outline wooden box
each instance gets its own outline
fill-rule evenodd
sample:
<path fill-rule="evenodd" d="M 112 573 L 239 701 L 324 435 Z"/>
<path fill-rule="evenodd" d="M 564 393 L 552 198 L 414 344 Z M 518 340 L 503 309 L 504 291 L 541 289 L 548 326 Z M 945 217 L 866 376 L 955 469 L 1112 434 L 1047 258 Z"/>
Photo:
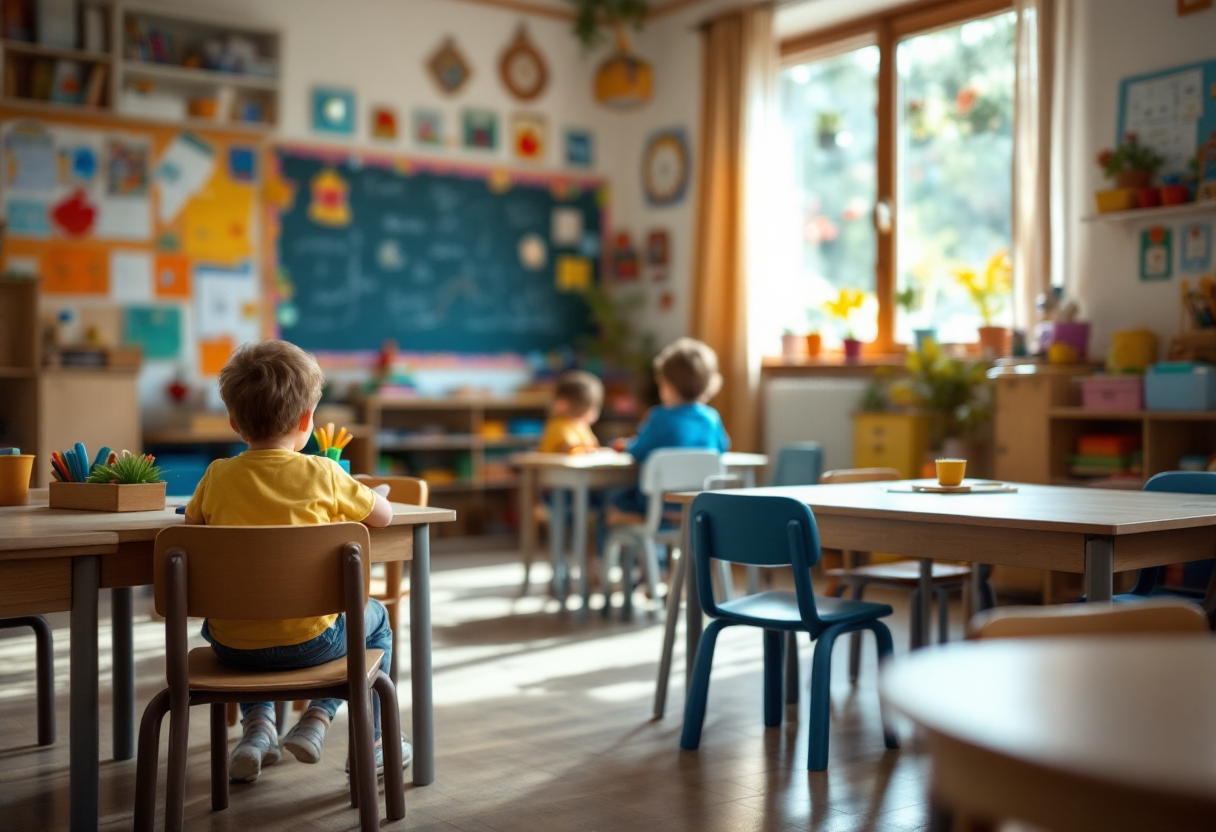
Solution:
<path fill-rule="evenodd" d="M 49 507 L 53 509 L 71 509 L 114 512 L 149 511 L 164 510 L 166 503 L 166 482 L 135 484 L 64 483 L 55 481 L 49 484 Z"/>

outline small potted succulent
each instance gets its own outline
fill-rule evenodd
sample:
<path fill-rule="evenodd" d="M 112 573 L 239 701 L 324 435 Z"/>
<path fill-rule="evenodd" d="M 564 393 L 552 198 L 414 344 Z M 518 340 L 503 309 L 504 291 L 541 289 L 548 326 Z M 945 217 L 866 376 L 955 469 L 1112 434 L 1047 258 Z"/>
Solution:
<path fill-rule="evenodd" d="M 865 300 L 865 293 L 861 290 L 849 287 L 840 288 L 837 299 L 828 301 L 824 305 L 825 310 L 830 317 L 841 322 L 844 326 L 843 344 L 845 359 L 849 361 L 857 360 L 861 354 L 861 342 L 855 338 L 851 323 L 852 313 L 863 305 Z"/>
<path fill-rule="evenodd" d="M 1008 250 L 1002 249 L 994 254 L 988 261 L 982 274 L 967 266 L 956 267 L 953 272 L 959 283 L 965 288 L 981 317 L 983 324 L 978 330 L 981 351 L 989 358 L 1005 356 L 1010 350 L 1010 330 L 1005 327 L 994 325 L 995 318 L 1004 310 L 1012 296 L 1012 263 Z"/>
<path fill-rule="evenodd" d="M 1147 146 L 1140 144 L 1136 133 L 1127 133 L 1122 142 L 1113 149 L 1104 149 L 1097 155 L 1097 162 L 1106 178 L 1114 180 L 1116 188 L 1095 193 L 1099 212 L 1104 212 L 1138 207 L 1152 207 L 1161 203 L 1157 190 L 1150 187 L 1154 176 L 1164 163 L 1164 158 Z"/>

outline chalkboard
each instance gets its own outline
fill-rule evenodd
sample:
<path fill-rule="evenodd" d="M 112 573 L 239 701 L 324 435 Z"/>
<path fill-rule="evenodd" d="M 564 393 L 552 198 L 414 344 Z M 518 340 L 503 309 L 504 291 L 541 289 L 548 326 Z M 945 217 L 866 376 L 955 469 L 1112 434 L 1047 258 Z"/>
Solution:
<path fill-rule="evenodd" d="M 591 329 L 588 308 L 577 287 L 559 288 L 558 281 L 573 264 L 575 275 L 599 281 L 603 190 L 596 182 L 394 160 L 378 161 L 279 147 L 275 152 L 279 175 L 292 194 L 277 218 L 277 284 L 276 317 L 282 337 L 314 352 L 368 351 L 393 338 L 401 350 L 481 353 L 546 351 L 569 345 Z"/>

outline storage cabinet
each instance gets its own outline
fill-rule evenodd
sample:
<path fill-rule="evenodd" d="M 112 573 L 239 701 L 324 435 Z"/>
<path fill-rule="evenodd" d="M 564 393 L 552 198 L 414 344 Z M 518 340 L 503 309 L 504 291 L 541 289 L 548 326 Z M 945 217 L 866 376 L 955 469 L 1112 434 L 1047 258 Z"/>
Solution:
<path fill-rule="evenodd" d="M 904 478 L 915 478 L 920 476 L 922 462 L 929 448 L 932 418 L 929 414 L 911 413 L 859 413 L 854 416 L 855 439 L 854 452 L 854 466 L 862 468 L 875 467 L 887 467 L 897 469 Z"/>

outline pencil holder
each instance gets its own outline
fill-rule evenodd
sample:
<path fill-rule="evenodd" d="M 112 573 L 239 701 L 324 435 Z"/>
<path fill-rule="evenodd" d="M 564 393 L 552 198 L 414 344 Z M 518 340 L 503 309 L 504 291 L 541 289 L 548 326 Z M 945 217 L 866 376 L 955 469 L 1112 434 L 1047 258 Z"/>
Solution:
<path fill-rule="evenodd" d="M 26 505 L 28 501 L 30 480 L 35 456 L 28 454 L 8 454 L 0 456 L 0 506 L 7 506 Z"/>

